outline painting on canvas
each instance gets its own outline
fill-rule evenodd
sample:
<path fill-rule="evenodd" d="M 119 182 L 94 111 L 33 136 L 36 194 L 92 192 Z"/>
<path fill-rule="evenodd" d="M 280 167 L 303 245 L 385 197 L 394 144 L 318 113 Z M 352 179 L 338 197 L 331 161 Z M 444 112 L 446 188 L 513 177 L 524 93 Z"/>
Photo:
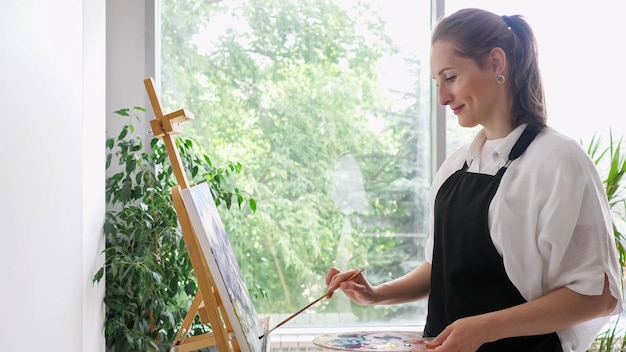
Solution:
<path fill-rule="evenodd" d="M 215 284 L 240 347 L 241 351 L 252 352 L 259 352 L 264 350 L 265 339 L 262 340 L 258 337 L 264 335 L 264 330 L 261 323 L 246 285 L 238 263 L 212 197 L 210 189 L 207 183 L 203 183 L 181 191 L 181 195 L 199 243 L 214 280 Z"/>

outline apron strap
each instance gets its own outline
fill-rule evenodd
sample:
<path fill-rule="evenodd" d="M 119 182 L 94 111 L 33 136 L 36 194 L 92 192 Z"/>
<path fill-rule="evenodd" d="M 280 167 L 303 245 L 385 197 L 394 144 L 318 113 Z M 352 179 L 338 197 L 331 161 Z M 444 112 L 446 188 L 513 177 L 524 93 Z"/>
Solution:
<path fill-rule="evenodd" d="M 531 128 L 529 124 L 522 133 L 517 141 L 511 150 L 509 157 L 509 161 L 507 164 L 521 156 L 527 148 L 537 135 L 539 133 L 539 129 L 535 128 Z"/>

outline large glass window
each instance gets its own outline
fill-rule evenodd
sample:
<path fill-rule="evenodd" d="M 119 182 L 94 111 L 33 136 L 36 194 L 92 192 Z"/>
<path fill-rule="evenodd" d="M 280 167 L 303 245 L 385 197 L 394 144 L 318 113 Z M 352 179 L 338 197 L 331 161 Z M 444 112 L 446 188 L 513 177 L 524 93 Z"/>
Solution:
<path fill-rule="evenodd" d="M 217 161 L 238 161 L 244 168 L 238 184 L 257 200 L 258 211 L 220 211 L 248 285 L 262 294 L 253 296 L 260 315 L 271 314 L 277 322 L 325 293 L 324 277 L 330 265 L 345 269 L 365 266 L 368 279 L 375 284 L 403 275 L 424 260 L 423 247 L 427 234 L 427 193 L 431 177 L 429 37 L 430 33 L 430 4 L 426 1 L 378 0 L 241 0 L 235 1 L 167 0 L 161 1 L 161 98 L 166 112 L 184 108 L 195 114 L 195 120 L 184 125 L 185 134 L 196 138 Z M 331 300 L 321 302 L 290 322 L 290 326 L 373 324 L 392 321 L 395 325 L 424 323 L 426 303 L 371 307 L 355 306 L 339 293 Z"/>

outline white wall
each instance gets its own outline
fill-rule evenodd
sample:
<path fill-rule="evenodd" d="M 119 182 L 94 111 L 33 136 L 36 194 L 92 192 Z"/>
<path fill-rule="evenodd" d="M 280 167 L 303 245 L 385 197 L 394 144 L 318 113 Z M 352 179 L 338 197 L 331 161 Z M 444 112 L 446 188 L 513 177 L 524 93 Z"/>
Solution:
<path fill-rule="evenodd" d="M 146 118 L 142 123 L 136 124 L 136 133 L 146 136 L 143 141 L 148 141 L 153 137 L 148 134 L 151 130 L 147 121 L 153 118 L 150 105 L 143 82 L 145 78 L 151 77 L 155 78 L 156 66 L 156 32 L 154 27 L 158 13 L 158 1 L 152 0 L 108 0 L 106 4 L 107 12 L 107 106 L 107 133 L 111 136 L 117 136 L 121 126 L 129 121 L 112 112 L 123 108 L 130 108 L 138 106 L 148 109 L 147 113 L 139 115 Z"/>
<path fill-rule="evenodd" d="M 105 49 L 105 0 L 1 0 L 0 5 L 0 160 L 0 322 L 0 349 L 4 351 L 54 351 L 83 352 L 104 351 L 102 328 L 104 318 L 102 285 L 92 285 L 91 277 L 102 262 L 101 251 L 103 247 L 101 231 L 104 215 Z"/>

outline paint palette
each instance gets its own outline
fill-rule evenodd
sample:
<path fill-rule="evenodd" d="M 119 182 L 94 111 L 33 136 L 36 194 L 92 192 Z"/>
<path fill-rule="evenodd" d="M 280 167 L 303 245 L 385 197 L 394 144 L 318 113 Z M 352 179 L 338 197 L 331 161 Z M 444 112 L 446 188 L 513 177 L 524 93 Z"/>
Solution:
<path fill-rule="evenodd" d="M 322 335 L 314 338 L 313 343 L 318 346 L 324 348 L 338 350 L 357 350 L 362 352 L 373 351 L 377 352 L 392 351 L 397 352 L 427 350 L 426 342 L 432 340 L 432 338 L 422 337 L 422 333 L 409 331 L 363 331 L 361 332 L 347 332 Z"/>

